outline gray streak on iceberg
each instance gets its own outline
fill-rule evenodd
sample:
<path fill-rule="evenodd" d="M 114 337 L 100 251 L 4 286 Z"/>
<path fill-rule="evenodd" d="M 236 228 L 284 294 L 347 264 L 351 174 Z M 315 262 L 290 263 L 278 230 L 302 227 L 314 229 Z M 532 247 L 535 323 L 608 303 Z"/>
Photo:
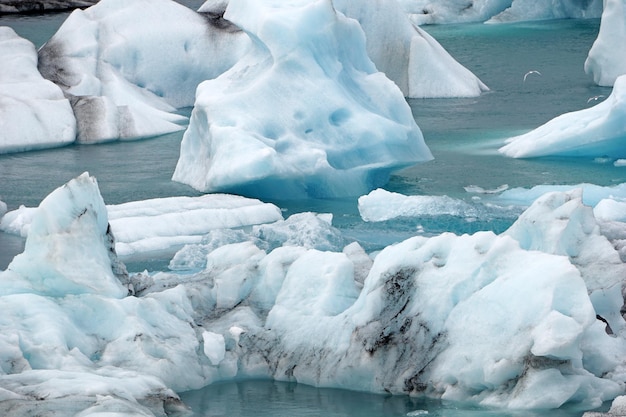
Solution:
<path fill-rule="evenodd" d="M 357 23 L 336 13 L 329 0 L 284 3 L 231 1 L 224 16 L 247 32 L 255 47 L 231 69 L 216 79 L 202 83 L 198 88 L 194 110 L 181 144 L 181 153 L 173 178 L 202 191 L 225 191 L 263 197 L 332 196 L 356 195 L 386 182 L 391 171 L 432 158 L 401 91 L 377 69 L 367 56 L 363 32 Z"/>
<path fill-rule="evenodd" d="M 165 0 L 127 2 L 115 0 L 102 0 L 96 5 L 84 10 L 76 10 L 69 16 L 57 32 L 39 51 L 39 69 L 44 76 L 59 85 L 71 100 L 78 121 L 78 141 L 88 143 L 120 139 L 132 139 L 158 135 L 184 129 L 186 118 L 174 113 L 177 108 L 192 106 L 197 85 L 204 80 L 216 77 L 235 63 L 245 50 L 249 42 L 241 31 L 220 27 L 212 20 L 173 1 Z"/>

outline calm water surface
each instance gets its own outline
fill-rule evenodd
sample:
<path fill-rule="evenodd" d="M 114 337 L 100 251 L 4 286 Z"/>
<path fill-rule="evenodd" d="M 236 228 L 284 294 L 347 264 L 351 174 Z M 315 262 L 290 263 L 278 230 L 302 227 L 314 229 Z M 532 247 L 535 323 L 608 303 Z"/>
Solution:
<path fill-rule="evenodd" d="M 203 389 L 181 393 L 181 399 L 191 408 L 194 417 L 396 417 L 406 416 L 437 417 L 565 417 L 581 416 L 584 412 L 573 409 L 561 409 L 548 412 L 532 411 L 508 411 L 489 409 L 471 405 L 402 396 L 379 395 L 335 389 L 316 388 L 299 384 L 260 380 L 262 381 L 239 381 L 213 384 Z"/>
<path fill-rule="evenodd" d="M 585 182 L 609 185 L 626 182 L 626 168 L 592 160 L 547 158 L 527 160 L 515 160 L 502 157 L 496 151 L 506 138 L 530 130 L 562 113 L 589 107 L 588 98 L 600 94 L 607 96 L 611 90 L 595 86 L 583 70 L 584 61 L 598 31 L 599 20 L 565 20 L 561 21 L 499 25 L 475 24 L 425 27 L 454 57 L 481 78 L 492 90 L 477 98 L 408 100 L 414 115 L 435 157 L 434 161 L 395 174 L 386 188 L 392 191 L 417 195 L 447 195 L 473 202 L 464 187 L 474 184 L 489 190 L 506 184 L 510 187 L 530 187 L 540 184 L 575 184 Z M 170 180 L 178 155 L 182 132 L 147 140 L 96 145 L 73 145 L 57 149 L 0 156 L 0 198 L 13 210 L 21 205 L 36 206 L 52 190 L 85 171 L 96 176 L 105 202 L 111 204 L 156 197 L 198 194 L 193 189 Z M 218 383 L 199 391 L 184 393 L 183 397 L 198 416 L 399 416 L 421 410 L 436 416 L 501 416 L 506 414 L 454 404 L 422 401 L 405 397 L 390 397 L 263 381 Z M 329 212 L 334 214 L 334 223 L 349 238 L 360 241 L 367 250 L 374 250 L 417 233 L 434 234 L 442 232 L 470 233 L 480 230 L 503 231 L 515 220 L 515 213 L 485 211 L 483 215 L 469 221 L 465 217 L 433 216 L 417 219 L 404 219 L 374 224 L 365 223 L 359 218 L 356 199 L 332 200 L 278 201 L 286 216 L 299 211 Z M 42 45 L 64 20 L 67 13 L 41 16 L 0 17 L 0 25 L 8 25 L 38 46 Z M 0 269 L 4 269 L 12 257 L 22 250 L 23 242 L 21 238 L 0 233 Z M 164 268 L 168 259 L 143 259 L 132 264 L 131 270 Z M 545 416 L 577 416 L 583 413 L 572 409 L 548 412 Z M 530 70 L 541 71 L 541 76 L 534 75 L 523 81 L 524 74 Z M 187 2 L 196 8 L 203 2 Z M 518 415 L 543 415 L 525 412 Z"/>

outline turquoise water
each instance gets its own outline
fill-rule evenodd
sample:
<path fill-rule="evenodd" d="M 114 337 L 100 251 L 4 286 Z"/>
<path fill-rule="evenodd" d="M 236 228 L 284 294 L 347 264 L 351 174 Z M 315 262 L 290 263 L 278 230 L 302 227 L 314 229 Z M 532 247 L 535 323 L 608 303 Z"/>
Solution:
<path fill-rule="evenodd" d="M 584 61 L 598 30 L 599 20 L 565 20 L 561 21 L 500 25 L 475 24 L 425 27 L 453 56 L 482 79 L 492 90 L 477 98 L 408 100 L 413 112 L 435 157 L 434 161 L 407 169 L 394 175 L 386 188 L 399 193 L 421 195 L 447 195 L 474 203 L 464 187 L 474 185 L 491 190 L 506 184 L 510 187 L 530 187 L 540 184 L 574 184 L 584 182 L 607 185 L 626 182 L 626 169 L 605 161 L 548 158 L 527 160 L 515 160 L 502 157 L 496 151 L 507 137 L 530 130 L 560 114 L 588 107 L 587 98 L 601 94 L 608 96 L 611 90 L 595 86 L 583 70 Z M 0 198 L 13 210 L 21 205 L 36 206 L 52 190 L 86 170 L 97 177 L 105 203 L 112 204 L 155 197 L 198 194 L 193 189 L 170 180 L 178 155 L 182 132 L 147 140 L 104 144 L 95 146 L 73 145 L 57 149 L 0 156 Z M 391 397 L 262 381 L 219 383 L 203 390 L 183 394 L 184 399 L 194 410 L 197 416 L 399 416 L 423 409 L 436 416 L 503 416 L 502 412 L 401 397 Z M 276 201 L 286 215 L 302 211 L 330 212 L 334 214 L 334 223 L 350 239 L 358 240 L 367 250 L 374 250 L 418 233 L 431 235 L 445 231 L 472 233 L 479 230 L 503 231 L 516 219 L 516 211 L 486 211 L 478 218 L 433 215 L 418 219 L 403 219 L 373 224 L 364 222 L 359 218 L 356 199 L 333 200 Z M 40 47 L 68 14 L 23 17 L 0 17 L 0 25 L 8 25 Z M 22 250 L 23 242 L 21 238 L 0 233 L 0 269 L 4 269 L 13 256 Z M 142 259 L 128 265 L 132 271 L 164 269 L 169 259 Z M 577 416 L 583 413 L 572 409 L 542 414 L 553 416 Z M 524 74 L 530 70 L 539 70 L 542 76 L 531 76 L 523 83 Z M 518 415 L 543 415 L 525 412 Z"/>

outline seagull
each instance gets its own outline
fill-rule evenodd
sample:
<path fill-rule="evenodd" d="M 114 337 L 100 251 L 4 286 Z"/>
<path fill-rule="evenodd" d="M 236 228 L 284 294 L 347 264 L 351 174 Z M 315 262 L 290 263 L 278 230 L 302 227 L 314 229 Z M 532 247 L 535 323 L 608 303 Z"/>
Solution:
<path fill-rule="evenodd" d="M 587 100 L 587 104 L 588 103 L 592 101 L 598 101 L 600 99 L 606 97 L 603 95 L 599 95 L 591 97 Z"/>
<path fill-rule="evenodd" d="M 530 70 L 532 71 L 528 71 L 524 76 L 524 82 L 525 82 L 528 76 L 532 74 L 536 74 L 541 76 L 541 74 L 540 72 L 535 70 Z"/>

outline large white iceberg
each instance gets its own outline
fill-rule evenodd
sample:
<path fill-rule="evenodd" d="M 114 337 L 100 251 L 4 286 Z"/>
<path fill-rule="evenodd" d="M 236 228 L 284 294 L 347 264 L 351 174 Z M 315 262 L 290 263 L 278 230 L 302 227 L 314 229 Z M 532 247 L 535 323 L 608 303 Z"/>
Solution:
<path fill-rule="evenodd" d="M 626 42 L 626 3 L 622 0 L 605 0 L 604 5 L 599 32 L 597 37 L 590 50 L 584 66 L 586 72 L 593 75 L 594 80 L 598 85 L 605 86 L 613 86 L 619 76 L 626 74 L 626 53 L 622 47 Z"/>
<path fill-rule="evenodd" d="M 37 68 L 38 58 L 34 45 L 29 41 L 19 36 L 9 27 L 0 27 L 0 60 L 3 64 L 0 68 L 0 153 L 20 151 L 65 145 L 74 142 L 76 134 L 76 122 L 69 102 L 64 96 L 60 88 L 42 77 Z"/>
<path fill-rule="evenodd" d="M 180 156 L 173 178 L 202 191 L 224 191 L 247 195 L 280 198 L 358 195 L 387 181 L 391 171 L 433 158 L 402 94 L 395 84 L 378 71 L 367 56 L 363 32 L 357 22 L 337 13 L 329 0 L 277 2 L 231 0 L 224 17 L 242 28 L 254 40 L 254 48 L 231 69 L 216 79 L 204 82 L 199 87 L 189 126 L 182 140 Z"/>
<path fill-rule="evenodd" d="M 477 22 L 500 23 L 504 22 L 572 18 L 585 18 L 600 17 L 602 10 L 602 0 L 581 1 L 577 0 L 556 0 L 548 1 L 526 0 L 437 0 L 401 0 L 403 7 L 409 14 L 411 19 L 417 24 L 433 24 L 471 22 Z"/>
<path fill-rule="evenodd" d="M 70 99 L 78 122 L 78 141 L 87 143 L 108 140 L 148 137 L 184 129 L 187 119 L 176 112 L 177 108 L 192 106 L 197 85 L 204 80 L 216 77 L 235 63 L 250 42 L 243 33 L 210 13 L 201 15 L 178 3 L 168 0 L 140 0 L 129 2 L 118 0 L 103 0 L 86 10 L 76 10 L 66 20 L 56 33 L 39 51 L 41 73 L 61 87 Z"/>
<path fill-rule="evenodd" d="M 616 81 L 612 92 L 606 100 L 590 108 L 560 115 L 532 131 L 522 135 L 508 139 L 506 144 L 498 150 L 506 156 L 517 158 L 539 157 L 551 155 L 568 156 L 599 157 L 622 158 L 626 157 L 626 148 L 624 144 L 626 137 L 626 126 L 624 119 L 626 112 L 626 76 L 620 76 Z"/>

